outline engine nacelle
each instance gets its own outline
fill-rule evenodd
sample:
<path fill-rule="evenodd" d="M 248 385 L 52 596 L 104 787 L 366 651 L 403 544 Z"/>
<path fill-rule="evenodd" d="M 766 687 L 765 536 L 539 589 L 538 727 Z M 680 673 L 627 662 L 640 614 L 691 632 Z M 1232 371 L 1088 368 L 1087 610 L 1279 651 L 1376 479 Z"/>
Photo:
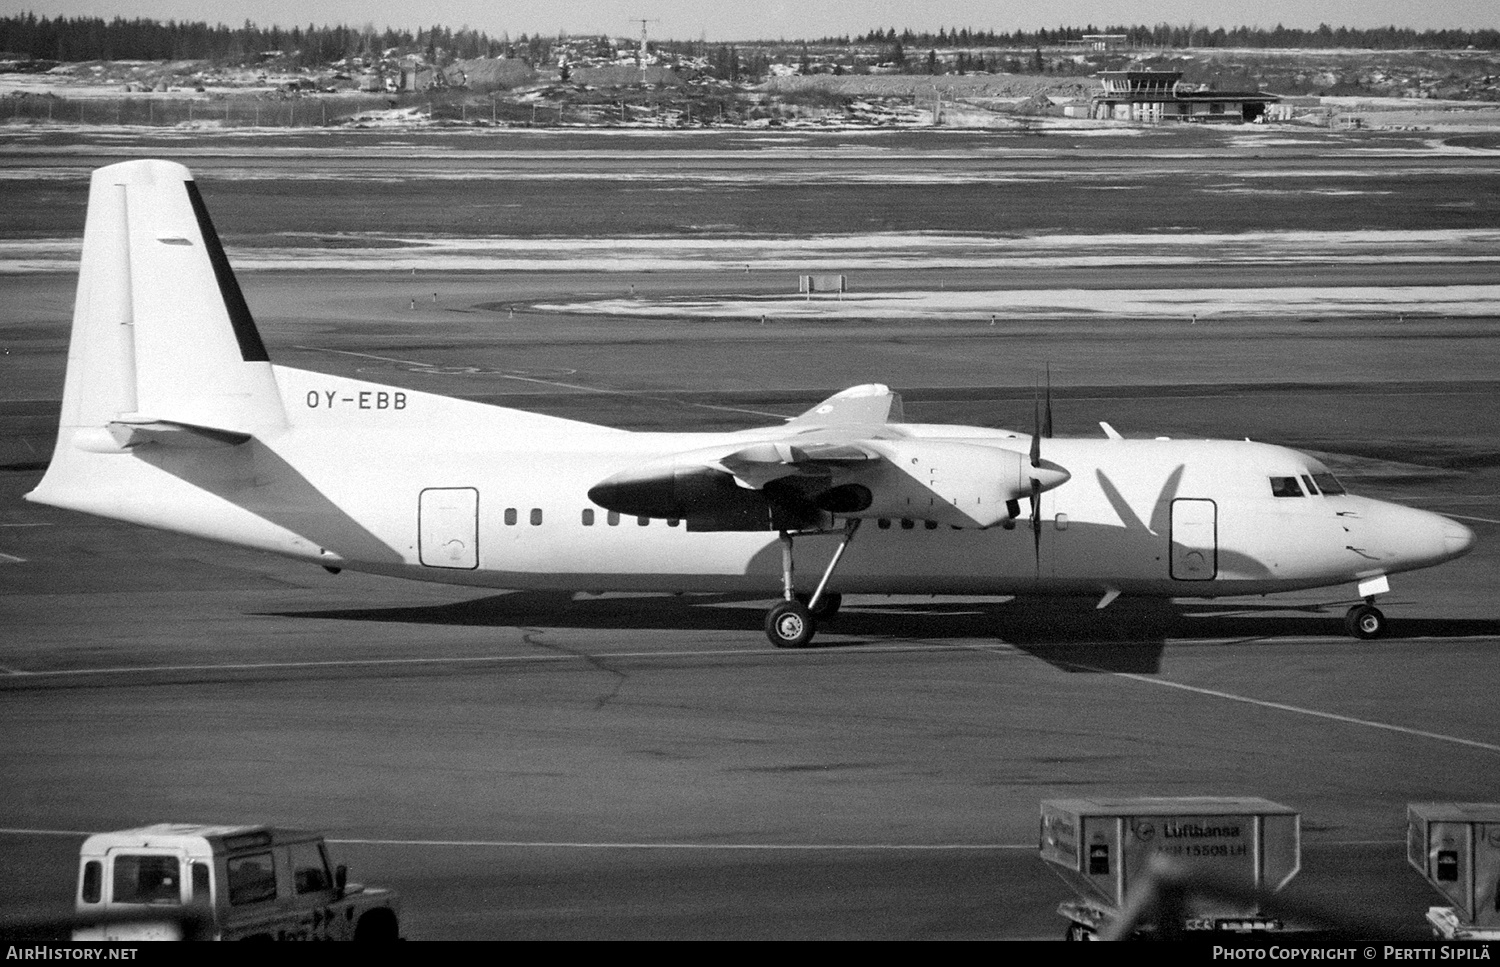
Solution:
<path fill-rule="evenodd" d="M 683 520 L 690 531 L 751 531 L 812 528 L 831 524 L 819 510 L 797 493 L 774 487 L 761 490 L 742 488 L 729 473 L 701 465 L 682 466 L 658 464 L 614 475 L 589 490 L 589 499 L 603 508 L 628 516 Z"/>
<path fill-rule="evenodd" d="M 1038 492 L 1051 489 L 1069 480 L 1069 472 L 1047 461 L 1033 468 L 1026 454 L 1007 449 L 964 442 L 907 439 L 869 441 L 864 444 L 886 458 L 867 468 L 861 468 L 839 482 L 845 486 L 861 485 L 873 496 L 868 506 L 845 516 L 921 519 L 963 527 L 989 527 L 1012 517 L 1007 504 L 1032 496 L 1034 478 L 1038 483 Z"/>

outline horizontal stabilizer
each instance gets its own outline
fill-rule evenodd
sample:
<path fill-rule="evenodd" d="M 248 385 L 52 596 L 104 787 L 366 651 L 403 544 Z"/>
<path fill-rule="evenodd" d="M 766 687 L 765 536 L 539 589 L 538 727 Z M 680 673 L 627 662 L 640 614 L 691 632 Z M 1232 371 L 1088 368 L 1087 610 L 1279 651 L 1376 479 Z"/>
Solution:
<path fill-rule="evenodd" d="M 239 445 L 251 439 L 249 434 L 206 427 L 201 427 L 167 421 L 136 421 L 118 420 L 108 424 L 107 431 L 121 449 L 127 449 L 147 443 L 153 443 L 168 447 L 187 448 L 219 448 Z"/>

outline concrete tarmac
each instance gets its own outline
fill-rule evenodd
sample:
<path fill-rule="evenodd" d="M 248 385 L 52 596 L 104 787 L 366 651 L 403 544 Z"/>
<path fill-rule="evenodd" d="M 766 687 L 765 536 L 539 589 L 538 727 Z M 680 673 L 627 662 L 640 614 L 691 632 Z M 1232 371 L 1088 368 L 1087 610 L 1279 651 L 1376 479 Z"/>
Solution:
<path fill-rule="evenodd" d="M 1477 550 L 1453 564 L 1392 579 L 1389 639 L 1359 643 L 1341 629 L 1352 589 L 1146 608 L 1121 600 L 1100 616 L 1000 599 L 852 597 L 809 652 L 773 650 L 759 630 L 767 601 L 701 596 L 505 594 L 399 582 L 321 569 L 24 503 L 52 447 L 72 288 L 63 276 L 7 276 L 0 401 L 0 922 L 15 924 L 21 908 L 68 906 L 82 833 L 161 821 L 264 822 L 325 830 L 356 879 L 397 888 L 406 896 L 406 934 L 417 939 L 588 938 L 1061 938 L 1057 904 L 1073 894 L 1036 856 L 1038 803 L 1053 797 L 1160 795 L 1266 796 L 1303 813 L 1303 868 L 1287 895 L 1339 913 L 1369 936 L 1422 936 L 1433 893 L 1404 861 L 1407 802 L 1494 800 L 1500 740 L 1494 709 L 1500 640 L 1500 470 L 1496 335 L 1485 319 L 1234 320 L 1189 332 L 1181 322 L 1078 319 L 979 327 L 970 322 L 791 324 L 760 334 L 733 322 L 599 319 L 527 312 L 531 301 L 623 286 L 611 275 L 439 275 L 442 303 L 412 311 L 401 279 L 313 272 L 253 274 L 242 281 L 277 362 L 636 428 L 742 427 L 795 413 L 847 384 L 884 379 L 907 393 L 909 418 L 1029 428 L 1034 383 L 1051 362 L 1059 433 L 1093 436 L 1104 419 L 1129 435 L 1252 437 L 1324 453 L 1354 491 L 1455 515 L 1479 533 Z M 1368 265 L 1330 267 L 1319 280 L 1459 283 L 1454 269 L 1405 265 L 1378 281 Z M 727 280 L 689 273 L 650 277 L 677 294 L 723 289 Z M 1085 283 L 1061 271 L 1044 284 Z"/>
<path fill-rule="evenodd" d="M 1094 795 L 1261 795 L 1303 811 L 1306 865 L 1293 893 L 1393 934 L 1420 934 L 1428 889 L 1403 860 L 1404 807 L 1408 801 L 1492 799 L 1500 733 L 1492 714 L 1500 625 L 1491 594 L 1497 572 L 1493 498 L 1446 496 L 1482 535 L 1470 558 L 1393 581 L 1391 639 L 1361 643 L 1342 635 L 1343 589 L 1262 600 L 1189 603 L 1104 624 L 998 599 L 852 598 L 812 652 L 772 650 L 758 631 L 765 602 L 705 597 L 493 594 L 341 574 L 18 502 L 39 471 L 0 473 L 4 564 L 0 566 L 0 760 L 5 766 L 4 827 L 52 834 L 0 833 L 0 906 L 67 900 L 80 832 L 158 821 L 269 822 L 327 830 L 357 878 L 398 887 L 407 897 L 409 935 L 419 938 L 1005 938 L 1061 936 L 1055 905 L 1071 895 L 1035 855 L 1037 803 L 1048 798 Z"/>

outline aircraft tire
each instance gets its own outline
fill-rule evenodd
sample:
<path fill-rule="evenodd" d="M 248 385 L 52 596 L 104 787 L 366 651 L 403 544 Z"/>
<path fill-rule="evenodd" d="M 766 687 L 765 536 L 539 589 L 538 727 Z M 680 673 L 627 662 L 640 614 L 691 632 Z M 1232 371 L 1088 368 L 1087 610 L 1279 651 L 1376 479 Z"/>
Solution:
<path fill-rule="evenodd" d="M 1383 637 L 1388 629 L 1387 619 L 1379 609 L 1369 605 L 1358 605 L 1351 608 L 1345 618 L 1346 626 L 1353 637 L 1363 640 L 1371 640 Z"/>
<path fill-rule="evenodd" d="M 842 601 L 841 594 L 833 592 L 825 592 L 819 602 L 818 607 L 810 610 L 814 617 L 819 621 L 825 621 L 833 618 L 839 611 Z M 796 600 L 806 606 L 812 597 L 805 593 L 799 592 L 795 595 Z"/>
<path fill-rule="evenodd" d="M 793 600 L 780 602 L 768 611 L 765 623 L 766 634 L 773 645 L 782 648 L 807 648 L 816 632 L 816 618 L 802 602 Z"/>

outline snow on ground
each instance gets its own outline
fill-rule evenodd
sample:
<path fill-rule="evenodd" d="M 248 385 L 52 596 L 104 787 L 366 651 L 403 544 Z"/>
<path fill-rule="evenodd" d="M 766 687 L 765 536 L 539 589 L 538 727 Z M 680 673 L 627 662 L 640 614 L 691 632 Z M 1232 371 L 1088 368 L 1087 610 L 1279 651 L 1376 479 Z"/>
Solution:
<path fill-rule="evenodd" d="M 1202 265 L 1205 251 L 1212 251 L 1215 264 L 1348 264 L 1395 260 L 1409 263 L 1490 264 L 1500 261 L 1500 229 L 1444 230 L 1282 231 L 1225 233 L 987 236 L 934 233 L 878 233 L 784 238 L 767 236 L 699 238 L 669 236 L 590 238 L 444 237 L 413 238 L 372 234 L 282 235 L 285 245 L 229 248 L 237 270 L 436 271 L 582 271 L 605 272 L 692 271 L 772 271 L 817 272 L 893 269 L 998 269 L 1107 267 L 1140 263 Z M 0 274 L 75 271 L 82 243 L 78 238 L 0 239 Z M 325 240 L 337 240 L 338 248 L 324 247 Z"/>
<path fill-rule="evenodd" d="M 1232 289 L 1066 289 L 990 291 L 907 291 L 808 298 L 800 295 L 734 299 L 617 299 L 539 303 L 534 309 L 578 315 L 696 318 L 828 320 L 857 319 L 1034 319 L 1093 316 L 1136 319 L 1179 319 L 1188 325 L 1209 324 L 1221 319 L 1262 318 L 1400 316 L 1488 317 L 1500 314 L 1500 285 L 1463 285 L 1459 286 L 1307 287 Z"/>

